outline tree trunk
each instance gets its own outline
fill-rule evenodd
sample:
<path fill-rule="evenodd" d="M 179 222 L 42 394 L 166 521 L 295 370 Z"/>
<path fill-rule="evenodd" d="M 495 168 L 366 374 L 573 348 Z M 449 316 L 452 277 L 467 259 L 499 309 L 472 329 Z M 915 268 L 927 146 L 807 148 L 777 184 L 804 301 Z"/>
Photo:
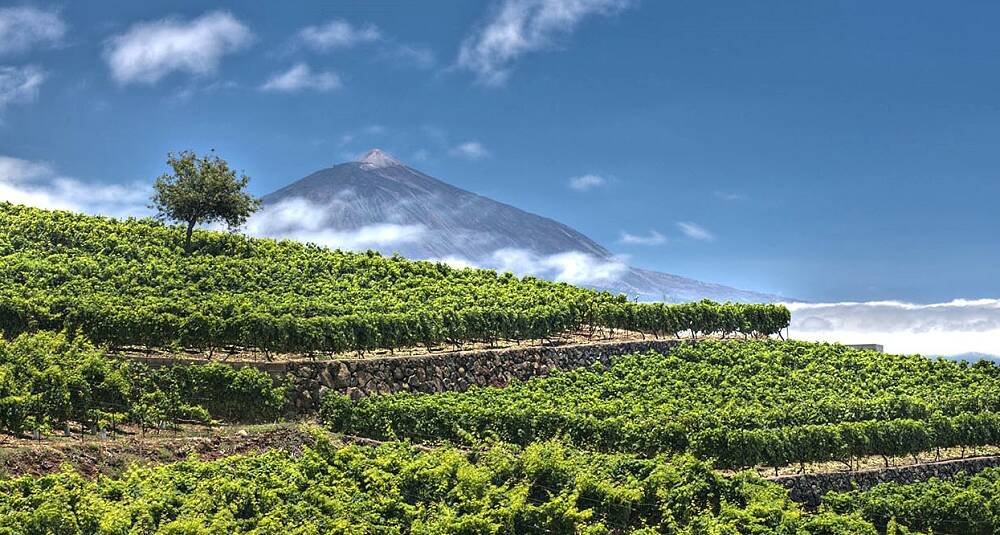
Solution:
<path fill-rule="evenodd" d="M 193 229 L 196 223 L 195 219 L 187 222 L 186 237 L 184 247 L 185 253 L 190 253 L 190 248 L 191 240 Z"/>

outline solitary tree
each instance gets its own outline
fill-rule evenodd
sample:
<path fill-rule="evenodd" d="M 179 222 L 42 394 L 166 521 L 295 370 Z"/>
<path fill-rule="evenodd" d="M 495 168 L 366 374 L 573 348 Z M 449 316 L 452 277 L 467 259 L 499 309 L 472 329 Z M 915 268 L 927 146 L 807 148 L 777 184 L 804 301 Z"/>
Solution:
<path fill-rule="evenodd" d="M 169 153 L 167 163 L 173 170 L 173 174 L 165 174 L 157 178 L 154 184 L 153 207 L 160 219 L 177 221 L 186 223 L 185 251 L 189 252 L 193 228 L 198 224 L 223 221 L 232 229 L 239 227 L 259 208 L 261 202 L 245 191 L 249 178 L 230 169 L 228 163 L 214 154 L 199 157 L 190 150 L 177 154 Z"/>

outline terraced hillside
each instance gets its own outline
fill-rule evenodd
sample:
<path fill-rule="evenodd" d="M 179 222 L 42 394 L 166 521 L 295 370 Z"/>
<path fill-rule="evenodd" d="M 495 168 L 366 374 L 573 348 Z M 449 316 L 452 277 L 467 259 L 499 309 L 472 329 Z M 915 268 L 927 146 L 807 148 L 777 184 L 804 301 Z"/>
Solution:
<path fill-rule="evenodd" d="M 588 326 L 676 335 L 681 332 L 740 333 L 765 336 L 776 333 L 788 325 L 789 311 L 780 305 L 674 305 L 629 303 L 621 296 L 487 270 L 451 268 L 444 264 L 338 251 L 295 242 L 258 239 L 222 232 L 196 232 L 190 254 L 184 254 L 182 229 L 146 220 L 125 221 L 0 204 L 0 329 L 9 335 L 41 329 L 79 331 L 97 343 L 118 346 L 217 348 L 250 348 L 281 352 L 337 352 L 483 341 L 539 339 Z"/>
<path fill-rule="evenodd" d="M 760 469 L 854 469 L 875 459 L 926 458 L 1000 443 L 1000 369 L 991 363 L 966 364 L 777 339 L 790 317 L 784 306 L 695 303 L 675 305 L 630 303 L 610 294 L 481 270 L 457 270 L 438 264 L 213 232 L 197 232 L 190 255 L 183 252 L 183 230 L 146 220 L 121 221 L 0 204 L 0 453 L 27 476 L 0 477 L 0 534 L 171 533 L 340 533 L 837 534 L 994 532 L 998 524 L 992 503 L 1000 501 L 995 472 L 828 495 L 816 511 L 794 503 L 785 488 L 760 478 Z M 354 400 L 327 390 L 321 416 L 329 430 L 285 447 L 248 438 L 231 423 L 287 421 L 289 378 L 221 363 L 153 366 L 111 356 L 108 349 L 126 347 L 242 349 L 320 353 L 540 338 L 598 328 L 661 338 L 712 333 L 730 340 L 680 344 L 666 352 L 616 355 L 591 368 L 559 371 L 502 388 L 473 387 L 463 392 L 377 394 Z M 58 471 L 26 467 L 36 449 L 59 440 L 64 458 L 97 458 Z M 185 444 L 184 430 L 194 427 L 203 439 L 188 450 L 210 458 L 155 454 L 165 444 Z M 172 439 L 143 448 L 150 433 Z M 134 466 L 111 466 L 119 459 L 135 459 Z"/>
<path fill-rule="evenodd" d="M 1000 445 L 1000 368 L 986 362 L 973 366 L 947 361 L 856 350 L 837 345 L 772 341 L 729 341 L 681 345 L 666 354 L 649 353 L 618 357 L 609 367 L 563 371 L 500 388 L 474 387 L 464 392 L 375 396 L 352 402 L 338 395 L 325 398 L 325 416 L 335 429 L 379 438 L 400 437 L 431 441 L 441 439 L 459 443 L 492 437 L 521 445 L 556 437 L 586 449 L 649 455 L 690 451 L 701 458 L 713 458 L 719 467 L 740 468 L 838 461 L 849 467 L 859 457 L 913 455 L 941 448 Z"/>

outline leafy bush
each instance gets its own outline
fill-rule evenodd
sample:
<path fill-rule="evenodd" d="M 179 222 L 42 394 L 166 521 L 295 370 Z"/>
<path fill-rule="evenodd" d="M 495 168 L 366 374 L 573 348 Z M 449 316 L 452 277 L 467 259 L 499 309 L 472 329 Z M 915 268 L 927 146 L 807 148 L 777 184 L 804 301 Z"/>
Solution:
<path fill-rule="evenodd" d="M 221 364 L 151 368 L 142 364 L 110 359 L 84 338 L 48 332 L 24 334 L 10 341 L 0 339 L 0 429 L 17 434 L 32 428 L 53 428 L 70 421 L 100 425 L 104 422 L 133 422 L 147 427 L 178 420 L 208 421 L 212 418 L 243 421 L 266 421 L 277 417 L 284 405 L 284 387 L 275 384 L 266 373 L 250 368 L 239 370 Z"/>

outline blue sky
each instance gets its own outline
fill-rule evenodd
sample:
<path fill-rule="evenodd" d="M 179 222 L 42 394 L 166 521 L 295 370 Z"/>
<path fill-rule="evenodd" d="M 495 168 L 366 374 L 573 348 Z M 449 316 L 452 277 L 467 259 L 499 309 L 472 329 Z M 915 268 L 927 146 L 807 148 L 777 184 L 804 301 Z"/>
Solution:
<path fill-rule="evenodd" d="M 167 151 L 213 149 L 252 177 L 251 188 L 259 195 L 376 146 L 411 165 L 450 183 L 567 223 L 641 266 L 716 282 L 818 301 L 897 299 L 920 303 L 1000 295 L 997 200 L 1000 196 L 997 142 L 1000 137 L 1000 49 L 995 30 L 1000 8 L 995 2 L 724 2 L 596 0 L 293 2 L 289 3 L 118 2 L 22 3 L 0 10 L 0 174 L 6 172 L 9 197 L 19 184 L 44 182 L 83 205 L 116 202 L 163 171 Z"/>

